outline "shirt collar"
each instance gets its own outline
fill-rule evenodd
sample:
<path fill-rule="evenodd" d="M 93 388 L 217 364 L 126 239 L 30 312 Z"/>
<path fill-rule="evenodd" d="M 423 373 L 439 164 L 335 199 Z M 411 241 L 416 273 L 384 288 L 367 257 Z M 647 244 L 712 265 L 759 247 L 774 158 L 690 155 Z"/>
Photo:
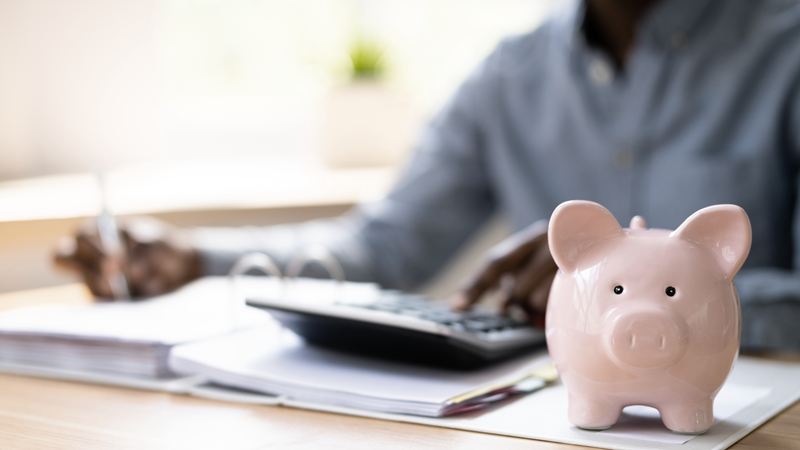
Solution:
<path fill-rule="evenodd" d="M 650 38 L 658 44 L 680 48 L 690 43 L 692 38 L 702 29 L 701 25 L 712 0 L 660 0 L 646 16 L 640 25 L 639 34 L 642 41 Z"/>
<path fill-rule="evenodd" d="M 651 41 L 659 45 L 673 47 L 682 47 L 688 44 L 693 36 L 699 31 L 705 14 L 713 0 L 659 0 L 646 15 L 640 25 L 638 38 L 640 43 Z M 573 44 L 585 45 L 586 40 L 582 30 L 585 18 L 586 8 L 584 1 L 576 1 L 568 19 L 571 23 Z"/>

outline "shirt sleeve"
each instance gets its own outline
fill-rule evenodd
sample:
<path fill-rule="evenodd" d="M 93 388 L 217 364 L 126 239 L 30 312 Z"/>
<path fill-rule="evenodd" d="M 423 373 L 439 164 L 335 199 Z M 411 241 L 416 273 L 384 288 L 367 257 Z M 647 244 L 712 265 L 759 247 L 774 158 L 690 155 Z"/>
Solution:
<path fill-rule="evenodd" d="M 795 186 L 788 186 L 796 192 L 796 197 L 792 221 L 793 247 L 793 260 L 792 269 L 768 268 L 743 269 L 735 278 L 742 308 L 742 348 L 746 350 L 795 350 L 800 348 L 800 178 L 797 170 L 800 159 L 800 87 L 794 95 L 786 125 L 789 159 L 793 168 Z"/>
<path fill-rule="evenodd" d="M 433 276 L 492 214 L 496 206 L 489 184 L 479 116 L 490 111 L 495 78 L 497 52 L 485 61 L 458 90 L 452 99 L 422 133 L 413 156 L 392 191 L 382 200 L 357 207 L 354 211 L 340 218 L 286 226 L 235 228 L 201 228 L 193 230 L 195 247 L 199 250 L 206 274 L 226 274 L 242 254 L 256 251 L 266 253 L 283 267 L 293 255 L 307 245 L 320 244 L 328 248 L 341 263 L 347 280 L 376 282 L 385 287 L 409 290 L 419 286 Z"/>

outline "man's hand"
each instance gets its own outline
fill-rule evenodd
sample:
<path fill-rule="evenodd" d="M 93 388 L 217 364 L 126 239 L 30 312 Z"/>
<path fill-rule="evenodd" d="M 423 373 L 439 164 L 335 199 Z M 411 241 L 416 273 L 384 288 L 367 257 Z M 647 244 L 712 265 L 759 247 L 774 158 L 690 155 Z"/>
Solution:
<path fill-rule="evenodd" d="M 482 267 L 461 292 L 455 295 L 451 301 L 451 306 L 458 310 L 467 310 L 488 290 L 497 290 L 504 311 L 514 304 L 519 305 L 534 322 L 540 322 L 545 311 L 551 285 L 558 268 L 549 251 L 547 236 L 547 222 L 539 221 L 505 240 L 490 250 Z"/>
<path fill-rule="evenodd" d="M 200 261 L 199 256 L 189 243 L 183 231 L 153 218 L 143 217 L 119 219 L 120 234 L 125 250 L 125 255 L 121 261 L 114 261 L 103 250 L 94 220 L 87 221 L 75 237 L 64 237 L 60 243 L 54 259 L 57 265 L 78 271 L 93 294 L 101 298 L 114 298 L 109 280 L 111 275 L 117 270 L 121 270 L 125 276 L 131 296 L 135 298 L 149 297 L 169 292 L 200 276 Z"/>

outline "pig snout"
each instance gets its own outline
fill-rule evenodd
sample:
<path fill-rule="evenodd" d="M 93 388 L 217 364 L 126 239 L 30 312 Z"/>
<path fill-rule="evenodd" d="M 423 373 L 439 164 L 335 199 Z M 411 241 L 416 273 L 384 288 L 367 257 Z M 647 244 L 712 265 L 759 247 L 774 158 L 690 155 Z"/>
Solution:
<path fill-rule="evenodd" d="M 606 352 L 619 365 L 627 368 L 638 369 L 659 369 L 671 364 L 678 360 L 686 350 L 688 337 L 685 322 L 679 317 L 667 311 L 655 308 L 629 308 L 611 316 L 607 320 L 604 332 Z"/>

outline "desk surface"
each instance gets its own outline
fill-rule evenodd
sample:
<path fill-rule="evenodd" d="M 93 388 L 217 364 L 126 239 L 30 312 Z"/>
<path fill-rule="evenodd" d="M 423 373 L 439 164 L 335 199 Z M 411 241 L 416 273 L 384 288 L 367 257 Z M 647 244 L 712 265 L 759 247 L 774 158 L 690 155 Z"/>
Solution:
<path fill-rule="evenodd" d="M 313 160 L 301 158 L 279 160 L 262 158 L 244 160 L 200 161 L 143 165 L 111 171 L 107 175 L 107 199 L 109 208 L 114 214 L 123 215 L 191 211 L 258 209 L 353 204 L 378 198 L 389 190 L 395 177 L 395 168 L 387 167 L 331 169 Z M 99 193 L 95 176 L 90 173 L 40 177 L 0 183 L 0 222 L 26 221 L 92 217 L 99 212 Z"/>
<path fill-rule="evenodd" d="M 7 449 L 171 449 L 185 448 L 198 449 L 335 448 L 360 449 L 384 448 L 543 449 L 580 449 L 587 448 L 561 444 L 399 423 L 278 407 L 227 403 L 165 393 L 6 375 L 0 375 L 0 448 Z M 734 449 L 800 449 L 800 403 L 796 403 L 733 446 Z M 26 305 L 54 302 L 78 304 L 88 302 L 88 292 L 80 285 L 62 286 L 0 295 L 0 310 Z M 800 355 L 790 355 L 789 359 L 800 360 Z"/>

